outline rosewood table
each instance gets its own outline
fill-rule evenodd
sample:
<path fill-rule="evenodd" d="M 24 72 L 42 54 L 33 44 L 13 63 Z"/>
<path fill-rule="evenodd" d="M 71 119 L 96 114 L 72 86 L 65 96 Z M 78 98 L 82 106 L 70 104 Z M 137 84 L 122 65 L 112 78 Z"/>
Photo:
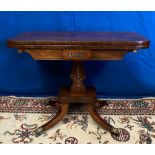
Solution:
<path fill-rule="evenodd" d="M 113 135 L 119 135 L 118 128 L 114 127 L 101 118 L 97 111 L 96 104 L 98 101 L 96 95 L 96 91 L 94 87 L 86 87 L 84 83 L 85 75 L 83 65 L 83 61 L 102 60 L 121 60 L 126 53 L 131 52 L 135 52 L 140 49 L 149 47 L 149 41 L 143 37 L 135 33 L 123 32 L 117 33 L 119 32 L 34 32 L 32 33 L 25 33 L 10 39 L 7 41 L 8 47 L 13 48 L 17 48 L 21 52 L 26 52 L 30 54 L 34 60 L 58 60 L 73 61 L 73 65 L 71 75 L 72 83 L 70 87 L 65 87 L 60 90 L 58 97 L 59 104 L 57 104 L 58 110 L 56 114 L 52 119 L 42 126 L 35 130 L 35 135 L 38 136 L 42 134 L 45 131 L 52 127 L 56 124 L 64 117 L 68 110 L 68 105 L 72 103 L 78 103 L 78 102 L 86 104 L 87 110 L 93 119 L 104 129 L 108 131 Z"/>

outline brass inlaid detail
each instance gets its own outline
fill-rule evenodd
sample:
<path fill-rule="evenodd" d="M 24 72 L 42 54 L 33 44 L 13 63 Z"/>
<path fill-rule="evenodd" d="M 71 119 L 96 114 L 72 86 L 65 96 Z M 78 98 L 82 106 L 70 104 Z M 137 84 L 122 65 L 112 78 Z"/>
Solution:
<path fill-rule="evenodd" d="M 63 50 L 63 59 L 68 60 L 77 60 L 90 59 L 91 57 L 91 51 L 89 50 Z"/>

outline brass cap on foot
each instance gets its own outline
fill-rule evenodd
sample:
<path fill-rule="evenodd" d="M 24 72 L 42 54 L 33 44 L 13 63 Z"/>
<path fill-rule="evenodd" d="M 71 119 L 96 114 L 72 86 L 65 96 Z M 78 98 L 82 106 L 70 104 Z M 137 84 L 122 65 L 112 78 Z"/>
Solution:
<path fill-rule="evenodd" d="M 112 134 L 117 135 L 115 136 L 119 136 L 119 132 L 118 128 L 114 128 L 113 126 L 111 133 Z"/>
<path fill-rule="evenodd" d="M 37 128 L 34 132 L 36 137 L 38 137 L 44 133 L 42 132 L 44 132 L 42 127 Z"/>

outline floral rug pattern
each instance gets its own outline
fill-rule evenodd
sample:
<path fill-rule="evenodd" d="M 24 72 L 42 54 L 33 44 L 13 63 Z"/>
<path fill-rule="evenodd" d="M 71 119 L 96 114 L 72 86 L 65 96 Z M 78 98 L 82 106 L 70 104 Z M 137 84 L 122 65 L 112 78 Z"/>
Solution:
<path fill-rule="evenodd" d="M 102 106 L 99 111 L 103 119 L 119 129 L 120 135 L 119 137 L 112 135 L 104 130 L 98 126 L 86 112 L 84 106 L 78 105 L 71 107 L 69 113 L 59 123 L 39 137 L 35 137 L 34 130 L 39 126 L 47 122 L 51 118 L 55 115 L 55 106 L 48 104 L 50 100 L 54 101 L 57 98 L 32 98 L 0 97 L 0 144 L 40 144 L 155 144 L 155 99 L 124 100 L 108 100 L 108 105 Z"/>

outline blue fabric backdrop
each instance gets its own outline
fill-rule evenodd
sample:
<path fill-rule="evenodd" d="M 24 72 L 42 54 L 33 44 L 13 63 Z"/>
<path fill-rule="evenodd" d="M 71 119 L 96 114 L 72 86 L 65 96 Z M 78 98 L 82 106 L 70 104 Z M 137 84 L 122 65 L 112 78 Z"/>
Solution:
<path fill-rule="evenodd" d="M 9 49 L 6 45 L 6 40 L 11 37 L 23 32 L 36 31 L 131 31 L 139 33 L 150 39 L 151 45 L 149 49 L 141 50 L 135 54 L 131 53 L 126 55 L 123 61 L 88 62 L 85 64 L 86 68 L 87 78 L 86 82 L 87 84 L 96 86 L 99 97 L 136 97 L 155 96 L 155 20 L 155 12 L 0 12 L 0 95 L 34 96 L 41 96 L 56 95 L 60 86 L 70 83 L 69 77 L 71 64 L 70 62 L 44 61 L 34 61 L 27 53 L 18 54 L 15 49 Z"/>

